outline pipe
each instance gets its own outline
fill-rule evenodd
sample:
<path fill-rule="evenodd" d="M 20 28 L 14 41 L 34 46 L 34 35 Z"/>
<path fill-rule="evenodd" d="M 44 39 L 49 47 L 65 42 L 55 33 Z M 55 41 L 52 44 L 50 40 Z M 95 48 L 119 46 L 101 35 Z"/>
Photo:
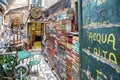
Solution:
<path fill-rule="evenodd" d="M 79 76 L 80 80 L 82 80 L 82 76 L 83 78 L 82 74 L 83 76 L 82 69 L 83 69 L 82 66 L 82 44 L 83 36 L 82 25 L 83 27 L 82 22 L 82 0 L 78 0 L 78 23 L 79 37 L 79 52 L 80 50 L 79 57 L 79 61 L 80 65 L 79 72 Z"/>

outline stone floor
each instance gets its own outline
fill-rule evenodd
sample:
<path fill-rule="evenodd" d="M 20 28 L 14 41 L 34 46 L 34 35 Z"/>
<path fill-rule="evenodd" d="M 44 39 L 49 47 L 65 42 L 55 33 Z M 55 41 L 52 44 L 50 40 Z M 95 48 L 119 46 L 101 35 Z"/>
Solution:
<path fill-rule="evenodd" d="M 39 60 L 39 62 L 40 60 L 39 65 L 36 65 L 31 68 L 31 71 L 28 77 L 27 76 L 27 80 L 59 80 L 57 78 L 51 69 L 49 65 L 45 60 L 43 56 L 41 55 L 41 51 L 39 50 L 30 51 L 33 53 L 31 54 L 35 54 L 33 55 L 35 56 L 30 59 L 26 59 L 25 62 L 28 62 L 33 59 L 35 60 Z"/>

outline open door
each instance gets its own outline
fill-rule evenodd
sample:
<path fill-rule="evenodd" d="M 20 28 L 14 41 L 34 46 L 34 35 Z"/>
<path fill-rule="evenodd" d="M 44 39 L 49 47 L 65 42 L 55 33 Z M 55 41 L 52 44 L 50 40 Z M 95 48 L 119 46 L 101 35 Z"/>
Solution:
<path fill-rule="evenodd" d="M 43 23 L 39 22 L 32 22 L 31 21 L 30 26 L 29 30 L 30 28 L 29 33 L 29 40 L 32 45 L 32 48 L 35 49 L 40 49 L 42 46 L 41 41 L 42 43 L 43 30 Z"/>

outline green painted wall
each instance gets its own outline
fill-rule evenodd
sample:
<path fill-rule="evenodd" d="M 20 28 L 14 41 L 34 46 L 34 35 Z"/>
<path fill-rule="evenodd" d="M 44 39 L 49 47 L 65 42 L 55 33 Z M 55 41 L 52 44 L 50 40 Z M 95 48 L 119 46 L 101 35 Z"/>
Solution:
<path fill-rule="evenodd" d="M 81 66 L 80 71 L 81 72 L 80 75 L 82 80 L 120 80 L 120 0 L 82 0 L 82 10 L 80 11 L 78 11 L 82 13 L 81 15 L 79 12 L 79 24 L 80 22 L 82 26 L 79 25 L 80 39 L 81 39 L 80 44 L 80 62 Z M 80 19 L 80 16 L 81 17 L 83 18 Z M 80 2 L 79 5 L 80 7 Z"/>

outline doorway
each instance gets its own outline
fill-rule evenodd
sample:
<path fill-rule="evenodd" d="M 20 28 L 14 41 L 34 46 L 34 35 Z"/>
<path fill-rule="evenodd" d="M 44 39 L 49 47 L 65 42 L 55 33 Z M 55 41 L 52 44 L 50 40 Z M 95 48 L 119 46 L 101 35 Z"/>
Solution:
<path fill-rule="evenodd" d="M 41 49 L 42 45 L 41 43 L 42 43 L 43 29 L 43 23 L 39 22 L 31 22 L 30 24 L 30 28 L 29 32 L 30 38 L 29 40 L 32 45 L 32 48 L 35 49 Z"/>

